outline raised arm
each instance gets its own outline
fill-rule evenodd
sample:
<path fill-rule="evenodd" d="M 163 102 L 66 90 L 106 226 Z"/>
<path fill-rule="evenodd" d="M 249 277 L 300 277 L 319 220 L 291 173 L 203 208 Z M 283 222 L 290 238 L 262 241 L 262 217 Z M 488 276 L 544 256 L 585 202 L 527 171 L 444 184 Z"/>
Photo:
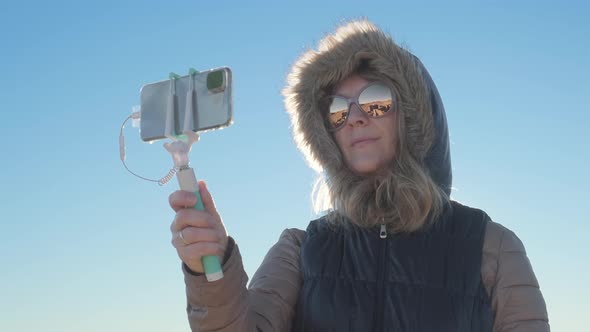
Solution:
<path fill-rule="evenodd" d="M 191 272 L 183 263 L 187 295 L 187 311 L 190 325 L 193 331 L 289 331 L 299 290 L 301 286 L 301 278 L 299 270 L 299 248 L 305 232 L 295 229 L 286 229 L 281 235 L 278 242 L 271 248 L 251 281 L 249 288 L 246 288 L 248 278 L 243 268 L 241 255 L 238 246 L 229 238 L 227 259 L 223 266 L 224 278 L 214 282 L 207 282 L 204 276 Z"/>

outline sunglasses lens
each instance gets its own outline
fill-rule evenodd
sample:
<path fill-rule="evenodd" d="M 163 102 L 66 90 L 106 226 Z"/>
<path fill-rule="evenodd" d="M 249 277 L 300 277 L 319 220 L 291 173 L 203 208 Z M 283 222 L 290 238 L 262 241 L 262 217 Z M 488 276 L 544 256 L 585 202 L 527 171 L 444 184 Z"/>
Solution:
<path fill-rule="evenodd" d="M 370 116 L 375 117 L 379 117 L 384 115 L 389 112 L 392 108 L 393 104 L 393 99 L 391 91 L 387 86 L 380 84 L 373 84 L 366 88 L 360 95 L 358 100 L 362 110 Z"/>
<path fill-rule="evenodd" d="M 332 101 L 331 101 L 329 109 L 328 122 L 332 128 L 337 128 L 343 124 L 346 120 L 349 111 L 348 107 L 348 103 L 346 99 L 337 97 L 333 97 Z"/>

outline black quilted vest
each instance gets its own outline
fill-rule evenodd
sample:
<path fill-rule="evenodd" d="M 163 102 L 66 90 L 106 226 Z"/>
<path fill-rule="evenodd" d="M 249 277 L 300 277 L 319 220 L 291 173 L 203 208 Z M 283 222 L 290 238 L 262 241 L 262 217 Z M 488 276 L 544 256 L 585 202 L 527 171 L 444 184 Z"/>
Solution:
<path fill-rule="evenodd" d="M 384 239 L 380 237 L 380 228 L 364 229 L 352 226 L 346 229 L 331 227 L 321 219 L 310 222 L 301 249 L 301 266 L 303 281 L 292 331 L 384 331 L 407 332 L 483 332 L 492 331 L 492 316 L 490 300 L 485 290 L 481 276 L 482 247 L 486 224 L 489 219 L 485 212 L 453 202 L 440 219 L 429 229 L 411 234 L 388 234 Z"/>

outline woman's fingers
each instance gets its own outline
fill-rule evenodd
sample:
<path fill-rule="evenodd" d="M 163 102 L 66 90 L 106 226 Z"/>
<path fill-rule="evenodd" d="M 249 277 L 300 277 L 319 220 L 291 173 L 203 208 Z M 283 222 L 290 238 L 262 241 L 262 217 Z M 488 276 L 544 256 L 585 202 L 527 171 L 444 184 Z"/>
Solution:
<path fill-rule="evenodd" d="M 177 212 L 182 209 L 187 208 L 194 207 L 197 203 L 197 199 L 195 193 L 187 191 L 182 190 L 178 190 L 169 195 L 169 203 L 173 210 Z M 210 213 L 216 217 L 220 217 L 216 207 L 213 199 L 204 181 L 198 181 L 199 191 L 205 210 Z"/>
<path fill-rule="evenodd" d="M 175 217 L 171 225 L 171 231 L 174 232 L 189 226 L 195 227 L 210 228 L 216 228 L 219 223 L 215 219 L 210 213 L 203 211 L 196 210 L 191 208 L 178 210 Z"/>
<path fill-rule="evenodd" d="M 194 243 L 201 242 L 208 242 L 221 243 L 222 241 L 221 234 L 216 230 L 205 228 L 191 227 L 189 226 L 178 231 L 172 232 L 172 243 L 174 247 L 179 248 L 183 246 L 188 246 Z"/>
<path fill-rule="evenodd" d="M 204 271 L 201 260 L 202 256 L 216 256 L 222 261 L 225 249 L 220 243 L 212 242 L 198 242 L 189 245 L 177 248 L 177 252 L 180 258 L 191 270 L 199 273 L 203 273 Z"/>
<path fill-rule="evenodd" d="M 195 206 L 197 202 L 196 198 L 195 193 L 181 190 L 178 190 L 169 195 L 169 203 L 172 209 L 176 212 L 182 209 L 191 208 Z"/>

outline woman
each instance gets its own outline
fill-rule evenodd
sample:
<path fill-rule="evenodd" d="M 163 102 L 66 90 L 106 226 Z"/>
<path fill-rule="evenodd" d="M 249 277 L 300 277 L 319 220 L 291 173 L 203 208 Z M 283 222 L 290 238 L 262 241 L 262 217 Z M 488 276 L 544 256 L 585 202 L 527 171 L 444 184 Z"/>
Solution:
<path fill-rule="evenodd" d="M 522 244 L 513 232 L 494 222 L 481 210 L 470 208 L 450 200 L 451 168 L 448 134 L 444 109 L 435 85 L 420 61 L 369 22 L 357 21 L 343 26 L 320 42 L 318 49 L 307 52 L 293 66 L 284 93 L 297 144 L 313 168 L 324 174 L 324 204 L 332 208 L 327 215 L 310 223 L 306 231 L 291 229 L 285 230 L 276 245 L 272 247 L 248 287 L 237 244 L 228 236 L 206 187 L 200 183 L 206 212 L 183 208 L 195 205 L 195 196 L 178 190 L 169 197 L 177 216 L 172 224 L 173 244 L 182 260 L 187 288 L 189 321 L 194 331 L 549 331 L 549 325 L 544 300 Z M 217 255 L 222 259 L 225 276 L 221 281 L 207 283 L 199 259 L 204 255 Z"/>

